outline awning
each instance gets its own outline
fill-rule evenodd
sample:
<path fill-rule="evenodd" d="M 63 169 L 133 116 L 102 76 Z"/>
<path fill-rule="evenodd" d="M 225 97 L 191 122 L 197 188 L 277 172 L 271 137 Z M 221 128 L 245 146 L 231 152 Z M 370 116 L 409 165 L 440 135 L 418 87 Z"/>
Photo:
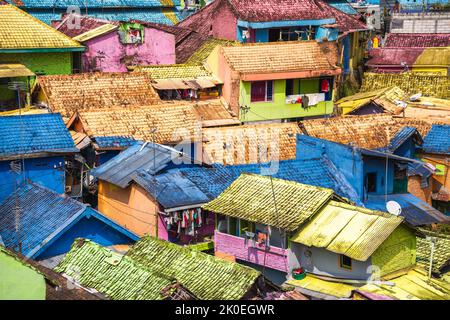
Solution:
<path fill-rule="evenodd" d="M 212 77 L 203 77 L 199 78 L 188 78 L 184 79 L 182 78 L 160 79 L 152 79 L 152 85 L 155 89 L 160 90 L 174 90 L 191 89 L 196 90 L 216 87 L 216 85 L 222 83 L 216 79 Z"/>
<path fill-rule="evenodd" d="M 0 78 L 24 77 L 31 76 L 35 76 L 35 74 L 30 70 L 28 68 L 21 64 L 0 64 Z"/>

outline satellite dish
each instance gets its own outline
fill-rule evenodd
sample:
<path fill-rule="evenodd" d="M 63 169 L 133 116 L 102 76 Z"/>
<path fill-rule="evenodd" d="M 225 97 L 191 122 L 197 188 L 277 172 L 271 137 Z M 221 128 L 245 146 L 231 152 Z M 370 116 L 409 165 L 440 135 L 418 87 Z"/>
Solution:
<path fill-rule="evenodd" d="M 415 94 L 410 97 L 410 101 L 415 102 L 413 101 L 417 101 L 422 97 L 422 93 L 418 93 L 416 94 Z"/>
<path fill-rule="evenodd" d="M 386 204 L 386 208 L 389 213 L 393 215 L 399 216 L 401 213 L 402 209 L 399 203 L 395 201 L 388 201 Z"/>

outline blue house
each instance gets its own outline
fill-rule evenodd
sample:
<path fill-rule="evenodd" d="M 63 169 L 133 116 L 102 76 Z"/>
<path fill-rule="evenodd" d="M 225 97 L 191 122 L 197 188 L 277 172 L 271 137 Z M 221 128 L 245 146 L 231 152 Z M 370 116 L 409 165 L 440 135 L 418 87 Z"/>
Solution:
<path fill-rule="evenodd" d="M 80 14 L 87 14 L 94 17 L 107 20 L 128 21 L 134 19 L 164 24 L 173 25 L 182 19 L 180 13 L 176 7 L 180 5 L 180 0 L 167 1 L 159 0 L 98 0 L 94 1 L 76 0 L 42 0 L 38 1 L 34 0 L 8 0 L 6 1 L 17 6 L 45 23 L 49 24 L 53 21 L 61 20 L 62 15 L 68 13 L 72 13 L 77 7 Z"/>
<path fill-rule="evenodd" d="M 356 191 L 359 198 L 367 208 L 386 211 L 386 202 L 392 200 L 398 201 L 402 208 L 401 215 L 405 217 L 406 222 L 412 226 L 425 225 L 433 223 L 448 223 L 450 220 L 433 207 L 408 193 L 407 188 L 408 175 L 419 174 L 425 176 L 426 182 L 432 173 L 431 169 L 427 169 L 425 163 L 394 154 L 398 149 L 400 154 L 409 154 L 403 146 L 400 137 L 393 139 L 389 145 L 381 150 L 371 150 L 354 146 L 333 142 L 305 135 L 298 135 L 297 144 L 297 158 L 308 159 L 325 156 L 329 158 Z M 402 138 L 408 135 L 401 133 Z"/>
<path fill-rule="evenodd" d="M 27 181 L 32 181 L 63 195 L 65 191 L 65 157 L 77 153 L 74 142 L 62 119 L 61 114 L 38 114 L 34 115 L 12 116 L 0 116 L 0 203 L 20 185 Z"/>
<path fill-rule="evenodd" d="M 72 244 L 76 238 L 83 238 L 90 239 L 104 246 L 108 246 L 120 244 L 133 244 L 138 238 L 135 234 L 120 226 L 89 206 L 34 183 L 30 183 L 21 186 L 0 205 L 0 240 L 7 247 L 21 253 L 28 258 L 36 260 L 42 260 L 63 254 L 69 251 Z"/>

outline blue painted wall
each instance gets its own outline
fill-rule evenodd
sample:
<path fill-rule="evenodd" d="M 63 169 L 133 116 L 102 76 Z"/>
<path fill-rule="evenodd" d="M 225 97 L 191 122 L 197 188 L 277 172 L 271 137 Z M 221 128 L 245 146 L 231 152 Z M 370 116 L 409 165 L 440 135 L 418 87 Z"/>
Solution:
<path fill-rule="evenodd" d="M 381 158 L 364 157 L 364 177 L 369 173 L 376 173 L 377 177 L 376 186 L 376 192 L 372 192 L 371 194 L 376 194 L 380 195 L 385 194 L 386 172 L 386 160 Z M 394 179 L 394 165 L 393 161 L 389 160 L 388 163 L 387 190 L 388 194 L 393 193 Z"/>
<path fill-rule="evenodd" d="M 59 238 L 54 242 L 44 251 L 37 256 L 36 259 L 41 260 L 68 252 L 71 246 L 76 238 L 87 238 L 103 246 L 109 246 L 119 244 L 132 244 L 134 241 L 110 226 L 92 216 L 90 218 L 84 217 L 69 229 Z"/>
<path fill-rule="evenodd" d="M 350 37 L 348 34 L 343 40 L 344 51 L 343 56 L 343 64 L 344 68 L 343 72 L 347 75 L 350 71 L 350 58 L 351 44 Z"/>
<path fill-rule="evenodd" d="M 395 150 L 394 154 L 403 157 L 410 158 L 414 158 L 414 155 L 416 151 L 416 145 L 414 141 L 413 137 L 409 137 L 397 150 Z"/>
<path fill-rule="evenodd" d="M 96 166 L 99 166 L 105 163 L 110 160 L 114 157 L 120 153 L 120 151 L 118 150 L 113 150 L 109 151 L 102 151 L 102 153 L 97 156 Z"/>
<path fill-rule="evenodd" d="M 65 182 L 64 157 L 60 156 L 58 157 L 51 157 L 41 158 L 25 159 L 25 178 L 52 190 L 60 194 L 64 194 L 65 190 Z M 11 161 L 0 161 L 0 203 L 4 201 L 8 196 L 14 192 L 15 185 L 21 183 L 23 179 L 21 175 L 13 172 L 10 167 Z"/>

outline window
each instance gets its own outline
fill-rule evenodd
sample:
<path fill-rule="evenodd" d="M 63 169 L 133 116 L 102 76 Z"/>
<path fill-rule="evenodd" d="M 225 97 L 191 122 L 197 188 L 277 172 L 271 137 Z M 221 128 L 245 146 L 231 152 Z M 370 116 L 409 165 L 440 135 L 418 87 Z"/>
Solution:
<path fill-rule="evenodd" d="M 339 267 L 344 269 L 351 270 L 352 268 L 352 259 L 344 255 L 339 255 Z"/>
<path fill-rule="evenodd" d="M 245 237 L 247 231 L 248 232 L 254 233 L 255 231 L 255 224 L 251 222 L 244 220 L 240 220 L 240 236 Z"/>
<path fill-rule="evenodd" d="M 366 174 L 366 189 L 368 193 L 371 193 L 376 192 L 377 186 L 377 173 L 375 172 L 371 173 Z"/>
<path fill-rule="evenodd" d="M 236 235 L 237 233 L 237 219 L 225 216 L 218 214 L 216 217 L 216 228 L 219 232 L 228 234 L 232 235 Z"/>
<path fill-rule="evenodd" d="M 261 102 L 272 101 L 273 97 L 273 81 L 257 81 L 255 82 L 251 82 L 251 102 Z"/>
<path fill-rule="evenodd" d="M 294 80 L 292 79 L 287 79 L 286 82 L 286 96 L 293 95 L 294 93 Z"/>
<path fill-rule="evenodd" d="M 118 31 L 121 43 L 126 44 L 136 44 L 143 43 L 144 41 L 144 27 L 141 25 L 137 23 L 122 23 L 119 27 L 119 31 Z"/>

